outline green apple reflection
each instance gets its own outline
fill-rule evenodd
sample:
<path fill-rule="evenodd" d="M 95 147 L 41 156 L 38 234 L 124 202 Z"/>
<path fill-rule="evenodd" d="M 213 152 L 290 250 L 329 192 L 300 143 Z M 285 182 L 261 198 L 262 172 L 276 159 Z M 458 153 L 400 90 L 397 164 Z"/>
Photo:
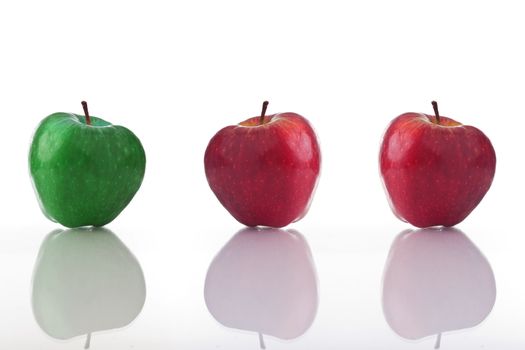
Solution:
<path fill-rule="evenodd" d="M 317 313 L 318 299 L 317 279 L 313 259 L 307 243 L 303 236 L 296 231 L 266 228 L 246 228 L 237 233 L 221 250 L 210 264 L 205 281 L 204 296 L 208 310 L 217 321 L 226 327 L 258 333 L 260 348 L 265 348 L 264 335 L 269 335 L 286 341 L 299 337 L 307 331 L 313 322 Z"/>
<path fill-rule="evenodd" d="M 87 336 L 85 348 L 89 348 L 92 333 L 99 331 L 124 327 L 133 321 L 141 311 L 145 301 L 146 291 L 144 276 L 138 261 L 123 243 L 111 231 L 101 228 L 81 228 L 66 230 L 55 230 L 46 237 L 41 246 L 34 272 L 32 288 L 32 304 L 34 316 L 41 329 L 53 338 L 64 340 L 83 335 Z"/>

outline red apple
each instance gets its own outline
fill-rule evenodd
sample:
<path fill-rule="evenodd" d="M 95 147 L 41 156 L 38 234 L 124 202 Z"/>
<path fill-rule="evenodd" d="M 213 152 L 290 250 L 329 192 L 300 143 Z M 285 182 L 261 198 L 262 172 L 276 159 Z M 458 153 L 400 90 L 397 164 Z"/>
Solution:
<path fill-rule="evenodd" d="M 437 334 L 437 349 L 441 338 L 441 333 L 473 327 L 481 323 L 490 313 L 495 303 L 496 295 L 496 286 L 494 274 L 488 261 L 474 244 L 459 230 L 452 228 L 429 228 L 431 229 L 407 230 L 399 234 L 392 244 L 384 272 L 382 300 L 384 316 L 390 327 L 403 338 L 414 340 Z"/>
<path fill-rule="evenodd" d="M 495 173 L 496 159 L 495 152 L 489 139 L 478 129 L 472 126 L 464 125 L 452 119 L 438 115 L 437 103 L 433 102 L 435 116 L 418 113 L 406 113 L 399 116 L 392 121 L 385 133 L 380 151 L 380 170 L 382 178 L 392 210 L 397 217 L 418 227 L 427 227 L 439 225 L 452 226 L 464 220 L 480 202 L 490 187 Z"/>
<path fill-rule="evenodd" d="M 250 118 L 236 125 L 224 127 L 210 141 L 206 150 L 204 160 L 206 176 L 210 187 L 224 207 L 240 222 L 248 226 L 258 226 L 282 227 L 302 218 L 308 210 L 318 179 L 320 168 L 320 150 L 314 130 L 305 118 L 295 113 L 281 113 L 265 116 L 265 110 L 268 102 L 264 102 L 262 116 Z"/>
<path fill-rule="evenodd" d="M 245 228 L 238 233 L 224 246 L 211 263 L 206 276 L 204 291 L 205 301 L 208 309 L 215 319 L 226 327 L 257 332 L 263 349 L 263 335 L 268 335 L 287 340 L 296 338 L 306 332 L 313 322 L 317 313 L 318 299 L 317 279 L 313 259 L 308 245 L 302 234 L 292 230 L 287 231 L 273 228 Z"/>

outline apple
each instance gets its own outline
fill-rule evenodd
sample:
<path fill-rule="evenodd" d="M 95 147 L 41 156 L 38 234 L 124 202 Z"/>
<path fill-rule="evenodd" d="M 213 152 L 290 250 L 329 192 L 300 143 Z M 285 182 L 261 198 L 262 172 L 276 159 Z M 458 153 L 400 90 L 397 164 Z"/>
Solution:
<path fill-rule="evenodd" d="M 216 197 L 235 219 L 248 226 L 258 226 L 283 227 L 302 218 L 308 210 L 318 180 L 320 168 L 320 151 L 316 135 L 310 124 L 304 117 L 292 112 L 265 115 L 268 102 L 264 101 L 261 116 L 250 118 L 236 125 L 226 127 L 217 132 L 210 141 L 205 152 L 204 163 L 207 180 Z"/>
<path fill-rule="evenodd" d="M 205 302 L 209 311 L 216 320 L 226 327 L 255 332 L 259 334 L 260 346 L 264 348 L 263 334 L 286 340 L 297 338 L 308 330 L 316 316 L 318 304 L 318 296 L 317 279 L 313 259 L 307 243 L 301 234 L 292 230 L 287 231 L 271 228 L 246 228 L 237 233 L 222 249 L 210 264 L 206 277 L 204 291 Z"/>
<path fill-rule="evenodd" d="M 114 220 L 128 204 L 138 190 L 144 177 L 146 160 L 144 150 L 138 138 L 128 128 L 113 125 L 99 118 L 89 116 L 87 104 L 83 102 L 85 116 L 68 113 L 54 113 L 45 118 L 38 127 L 33 138 L 29 155 L 29 167 L 36 194 L 43 212 L 48 218 L 67 227 L 94 226 L 102 226 Z"/>
<path fill-rule="evenodd" d="M 399 116 L 392 121 L 384 135 L 380 151 L 380 171 L 389 202 L 394 213 L 397 217 L 417 227 L 444 226 L 453 226 L 464 220 L 480 202 L 490 187 L 495 173 L 496 161 L 495 151 L 489 139 L 478 129 L 472 126 L 464 125 L 452 119 L 439 115 L 437 103 L 433 102 L 435 116 L 418 113 L 406 113 Z"/>
<path fill-rule="evenodd" d="M 387 322 L 394 332 L 406 339 L 415 340 L 437 334 L 437 349 L 441 340 L 441 333 L 473 327 L 481 323 L 490 313 L 495 303 L 496 295 L 496 286 L 494 274 L 488 261 L 474 244 L 459 230 L 452 228 L 429 228 L 431 229 L 409 230 L 401 232 L 394 241 L 391 247 L 384 271 L 382 293 L 383 312 Z"/>
<path fill-rule="evenodd" d="M 130 251 L 111 231 L 101 228 L 63 230 L 55 230 L 46 237 L 41 246 L 34 271 L 32 287 L 32 304 L 34 316 L 41 329 L 53 338 L 63 340 L 87 334 L 87 348 L 93 332 L 124 327 L 133 321 L 143 309 L 146 293 L 144 276 L 139 263 Z"/>

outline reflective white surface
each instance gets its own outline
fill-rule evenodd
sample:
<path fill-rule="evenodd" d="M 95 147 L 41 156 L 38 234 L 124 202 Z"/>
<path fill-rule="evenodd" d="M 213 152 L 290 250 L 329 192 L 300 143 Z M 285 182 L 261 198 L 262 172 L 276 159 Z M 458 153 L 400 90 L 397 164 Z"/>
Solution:
<path fill-rule="evenodd" d="M 505 243 L 516 231 L 508 229 L 475 229 L 412 232 L 369 228 L 328 231 L 301 229 L 301 233 L 273 230 L 258 232 L 240 227 L 232 222 L 232 230 L 202 226 L 180 232 L 176 226 L 169 228 L 114 228 L 122 243 L 109 231 L 107 239 L 115 243 L 99 247 L 96 236 L 90 244 L 70 235 L 69 251 L 78 256 L 78 261 L 67 254 L 61 256 L 49 247 L 51 237 L 33 230 L 12 230 L 13 235 L 3 236 L 0 252 L 4 284 L 0 292 L 0 305 L 4 315 L 0 320 L 0 333 L 4 346 L 20 349 L 82 349 L 86 342 L 86 334 L 91 328 L 91 349 L 147 349 L 171 346 L 192 349 L 212 348 L 257 349 L 263 344 L 268 349 L 342 349 L 350 347 L 377 349 L 433 349 L 440 333 L 441 349 L 522 348 L 524 340 L 519 330 L 525 319 L 522 298 L 521 267 L 525 261 L 518 248 Z M 144 297 L 140 269 L 144 274 L 147 295 L 143 309 L 133 321 Z M 35 280 L 47 283 L 47 288 L 36 288 Z M 43 314 L 53 318 L 45 324 L 39 321 Z M 38 259 L 39 250 L 51 256 Z M 46 289 L 55 295 L 38 292 Z M 57 262 L 56 268 L 45 262 Z M 94 256 L 93 264 L 85 263 Z"/>

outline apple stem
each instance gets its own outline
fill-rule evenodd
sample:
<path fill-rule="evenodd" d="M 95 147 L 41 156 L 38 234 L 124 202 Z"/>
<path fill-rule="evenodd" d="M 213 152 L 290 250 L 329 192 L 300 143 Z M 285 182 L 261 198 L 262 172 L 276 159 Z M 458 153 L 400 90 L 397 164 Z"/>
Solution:
<path fill-rule="evenodd" d="M 437 336 L 436 342 L 434 348 L 435 349 L 440 349 L 441 343 L 441 337 L 442 333 L 439 333 Z"/>
<path fill-rule="evenodd" d="M 84 349 L 88 349 L 90 348 L 91 338 L 92 333 L 88 333 L 87 336 L 86 341 L 84 347 Z"/>
<path fill-rule="evenodd" d="M 258 335 L 259 337 L 259 341 L 260 349 L 266 349 L 266 346 L 264 342 L 263 333 L 262 335 L 259 331 Z"/>
<path fill-rule="evenodd" d="M 431 104 L 432 104 L 436 119 L 437 124 L 441 123 L 440 122 L 440 116 L 439 114 L 438 105 L 436 101 L 432 101 Z"/>
<path fill-rule="evenodd" d="M 259 119 L 259 125 L 262 125 L 264 122 L 264 118 L 266 113 L 267 107 L 269 103 L 268 101 L 264 101 L 262 105 L 262 109 L 260 118 Z"/>
<path fill-rule="evenodd" d="M 86 101 L 82 101 L 81 103 L 83 108 L 86 120 L 86 124 L 89 125 L 91 125 L 91 120 L 88 109 L 87 103 Z"/>

